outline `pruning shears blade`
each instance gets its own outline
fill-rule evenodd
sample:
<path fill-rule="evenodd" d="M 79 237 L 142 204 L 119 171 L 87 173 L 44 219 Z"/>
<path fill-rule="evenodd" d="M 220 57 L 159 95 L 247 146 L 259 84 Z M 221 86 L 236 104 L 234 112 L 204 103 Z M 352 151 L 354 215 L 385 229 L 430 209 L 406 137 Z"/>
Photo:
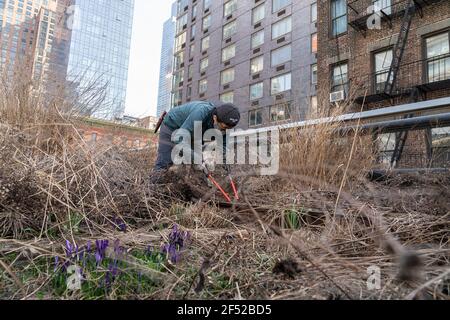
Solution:
<path fill-rule="evenodd" d="M 220 185 L 212 176 L 210 173 L 208 176 L 209 179 L 216 187 L 222 194 L 229 203 L 232 203 L 231 197 L 229 195 Z"/>
<path fill-rule="evenodd" d="M 231 184 L 234 194 L 236 200 L 240 200 L 239 197 L 238 191 L 233 179 L 231 176 L 231 174 L 229 177 Z"/>

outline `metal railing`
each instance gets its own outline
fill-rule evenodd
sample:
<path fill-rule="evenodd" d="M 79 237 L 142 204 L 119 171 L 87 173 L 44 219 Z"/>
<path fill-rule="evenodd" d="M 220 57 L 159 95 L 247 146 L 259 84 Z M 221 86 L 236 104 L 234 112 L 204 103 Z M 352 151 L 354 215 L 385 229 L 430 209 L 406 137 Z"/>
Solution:
<path fill-rule="evenodd" d="M 413 88 L 422 86 L 424 90 L 432 90 L 441 88 L 450 88 L 450 82 L 447 87 L 446 82 L 450 80 L 450 53 L 430 58 L 403 64 L 400 67 L 395 86 L 394 94 L 397 95 L 408 92 Z M 366 92 L 370 95 L 376 95 L 384 93 L 387 81 L 387 75 L 390 71 L 387 69 L 359 77 L 351 77 L 351 83 L 356 91 L 355 96 L 359 97 L 363 96 Z M 439 84 L 443 85 L 441 87 L 435 86 Z"/>

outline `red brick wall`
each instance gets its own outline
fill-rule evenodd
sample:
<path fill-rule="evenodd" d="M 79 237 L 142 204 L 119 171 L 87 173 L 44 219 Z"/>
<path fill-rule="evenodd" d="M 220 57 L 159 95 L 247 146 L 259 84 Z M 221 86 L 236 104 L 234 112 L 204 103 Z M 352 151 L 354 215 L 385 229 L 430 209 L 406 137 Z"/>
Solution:
<path fill-rule="evenodd" d="M 77 128 L 87 143 L 101 143 L 112 144 L 131 149 L 142 149 L 151 146 L 155 146 L 158 141 L 157 135 L 153 134 L 153 132 L 149 130 L 137 129 L 136 128 L 119 125 L 113 123 L 105 124 L 101 123 L 97 124 L 89 122 L 78 122 Z"/>

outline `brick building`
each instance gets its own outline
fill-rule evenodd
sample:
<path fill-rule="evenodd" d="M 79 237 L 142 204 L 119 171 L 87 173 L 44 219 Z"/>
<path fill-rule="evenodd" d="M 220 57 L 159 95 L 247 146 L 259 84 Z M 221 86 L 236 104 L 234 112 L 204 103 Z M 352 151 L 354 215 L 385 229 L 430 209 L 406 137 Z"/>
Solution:
<path fill-rule="evenodd" d="M 318 0 L 318 80 L 320 84 L 318 96 L 319 105 L 324 111 L 331 110 L 337 104 L 346 105 L 348 111 L 368 110 L 425 101 L 429 101 L 431 107 L 435 99 L 450 96 L 450 0 Z M 438 148 L 442 148 L 442 141 L 448 141 L 450 134 L 449 128 L 440 128 L 385 135 L 380 136 L 380 149 L 390 157 L 399 140 L 405 139 L 404 147 L 414 159 L 410 164 L 407 157 L 403 157 L 401 165 L 406 166 L 426 165 Z M 449 105 L 439 110 L 433 110 L 434 113 L 449 112 Z M 409 116 L 425 115 L 424 113 Z"/>
<path fill-rule="evenodd" d="M 79 132 L 87 143 L 98 143 L 113 144 L 124 148 L 138 150 L 155 147 L 158 142 L 158 138 L 152 130 L 135 126 L 122 124 L 110 121 L 90 118 L 85 118 L 76 120 L 76 125 Z"/>
<path fill-rule="evenodd" d="M 172 105 L 176 106 L 193 100 L 203 100 L 233 102 L 240 108 L 242 116 L 240 128 L 260 127 L 304 119 L 309 111 L 316 105 L 316 71 L 317 31 L 316 27 L 317 11 L 315 0 L 179 0 L 178 2 L 172 94 Z"/>

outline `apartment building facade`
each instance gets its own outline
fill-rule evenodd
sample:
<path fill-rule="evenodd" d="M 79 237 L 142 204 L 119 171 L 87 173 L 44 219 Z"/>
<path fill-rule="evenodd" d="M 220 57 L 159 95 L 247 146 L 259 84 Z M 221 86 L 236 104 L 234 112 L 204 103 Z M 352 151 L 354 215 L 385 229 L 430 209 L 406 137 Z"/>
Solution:
<path fill-rule="evenodd" d="M 171 101 L 173 61 L 173 56 L 176 22 L 177 4 L 175 1 L 172 6 L 171 15 L 169 19 L 164 22 L 163 29 L 160 66 L 159 87 L 158 92 L 157 115 L 159 117 L 166 111 L 168 111 L 171 107 Z"/>
<path fill-rule="evenodd" d="M 178 0 L 177 5 L 177 20 L 174 55 L 174 70 L 172 96 L 172 105 L 177 106 L 190 101 L 202 100 L 232 102 L 238 106 L 242 115 L 240 128 L 255 128 L 304 119 L 316 105 L 316 96 L 317 8 L 314 0 Z"/>
<path fill-rule="evenodd" d="M 11 78 L 13 75 L 26 77 L 30 80 L 36 80 L 40 88 L 44 85 L 49 88 L 64 81 L 66 76 L 68 51 L 70 42 L 70 32 L 65 26 L 64 12 L 71 0 L 0 0 L 0 41 L 1 45 L 0 60 L 0 70 Z"/>
<path fill-rule="evenodd" d="M 321 85 L 318 97 L 319 105 L 323 112 L 330 111 L 337 105 L 346 105 L 346 111 L 369 110 L 424 101 L 429 101 L 450 95 L 450 0 L 319 0 L 318 5 L 319 26 L 318 57 L 318 80 Z M 405 132 L 380 136 L 380 148 L 389 158 L 400 144 L 399 139 L 405 138 L 403 148 L 415 156 L 410 166 L 426 166 L 435 149 L 441 148 L 443 141 L 450 137 L 450 130 L 446 128 L 411 131 L 405 136 Z M 403 157 L 403 165 L 407 165 L 408 157 Z"/>

